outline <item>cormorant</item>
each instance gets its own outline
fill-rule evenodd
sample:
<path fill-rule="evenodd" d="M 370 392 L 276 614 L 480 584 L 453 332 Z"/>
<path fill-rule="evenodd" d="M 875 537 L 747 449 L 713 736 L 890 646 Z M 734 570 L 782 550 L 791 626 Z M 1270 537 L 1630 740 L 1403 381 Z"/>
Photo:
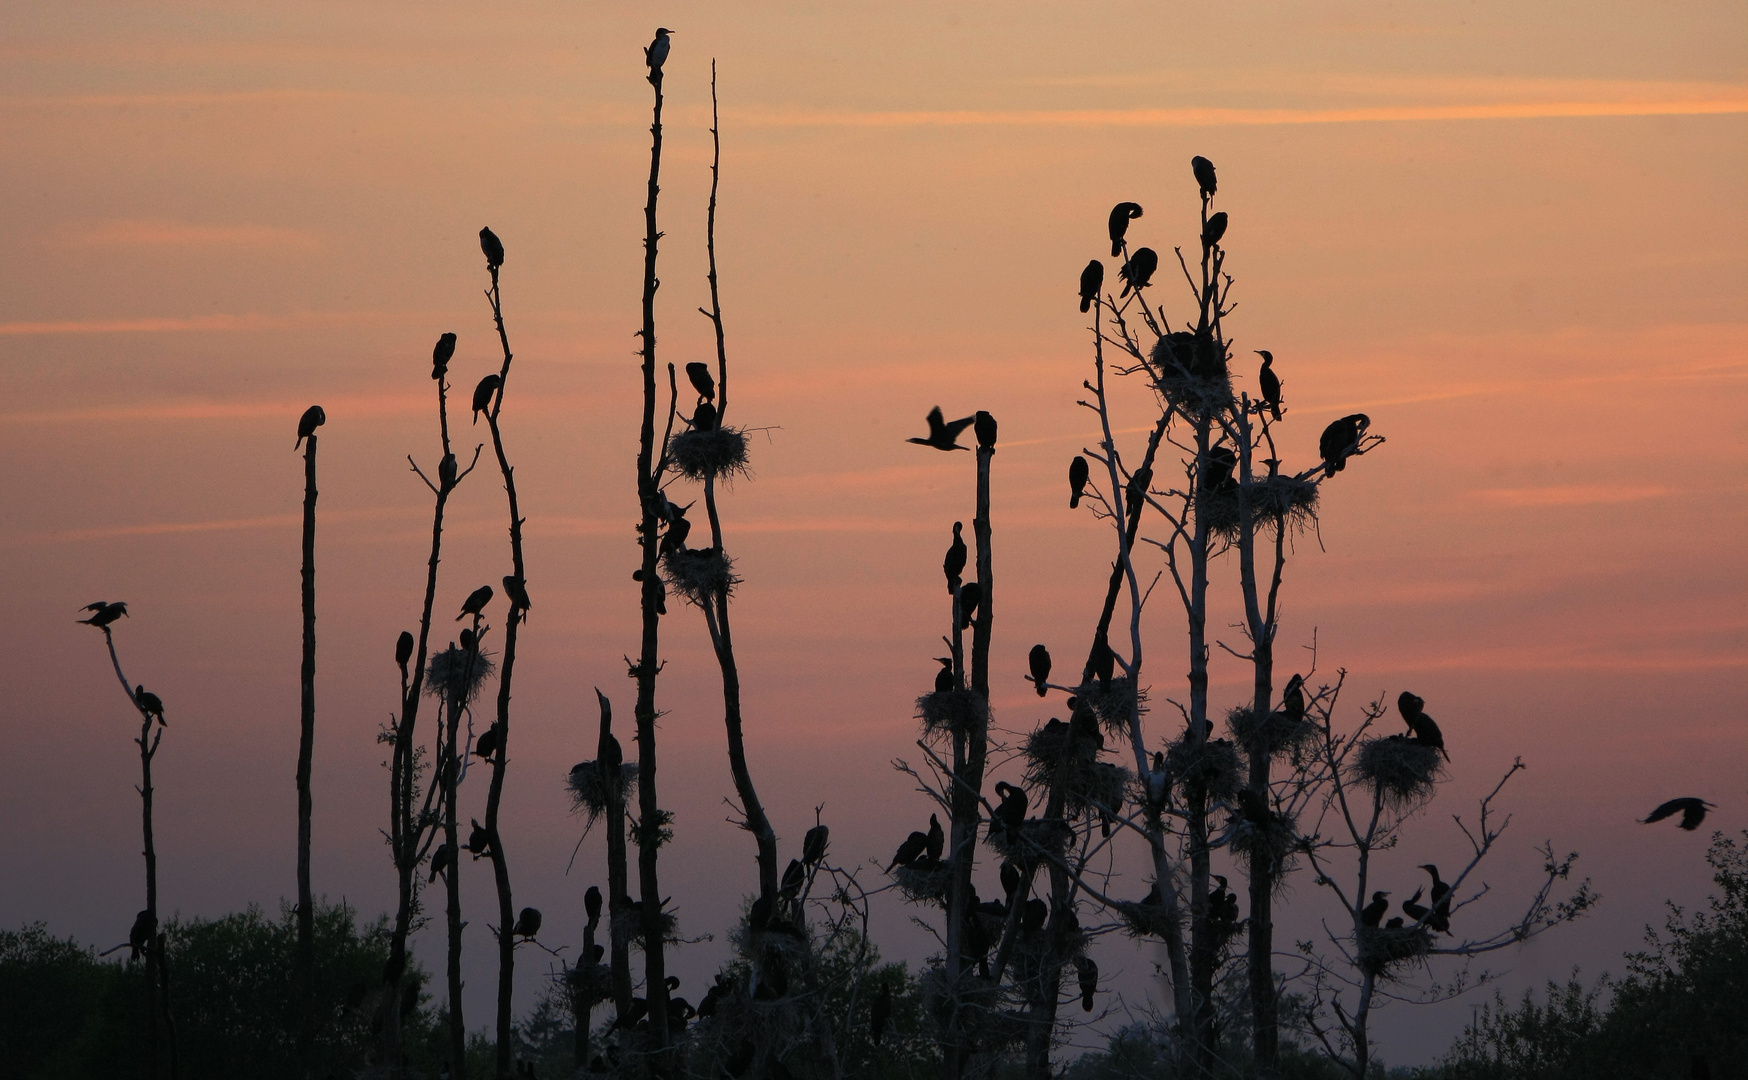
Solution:
<path fill-rule="evenodd" d="M 1217 190 L 1217 179 L 1215 167 L 1209 159 L 1198 155 L 1193 157 L 1191 163 L 1194 176 L 1204 197 L 1209 197 L 1215 194 Z"/>
<path fill-rule="evenodd" d="M 870 1006 L 869 1027 L 871 1041 L 875 1046 L 879 1045 L 891 1018 L 892 1006 L 892 989 L 890 983 L 883 985 L 880 992 L 874 999 Z"/>
<path fill-rule="evenodd" d="M 1437 749 L 1448 762 L 1451 758 L 1445 748 L 1441 730 L 1431 717 L 1423 711 L 1424 700 L 1411 693 L 1405 691 L 1398 697 L 1398 709 L 1415 741 Z"/>
<path fill-rule="evenodd" d="M 804 864 L 798 859 L 792 859 L 786 868 L 780 880 L 779 890 L 785 899 L 793 900 L 798 894 L 805 881 L 806 874 Z"/>
<path fill-rule="evenodd" d="M 1222 211 L 1209 216 L 1203 231 L 1203 243 L 1207 246 L 1213 246 L 1219 244 L 1228 227 L 1228 215 Z"/>
<path fill-rule="evenodd" d="M 898 848 L 892 861 L 886 869 L 889 874 L 897 866 L 909 866 L 921 858 L 929 845 L 929 835 L 919 831 L 912 831 L 907 838 Z"/>
<path fill-rule="evenodd" d="M 133 696 L 137 706 L 142 713 L 148 717 L 155 718 L 161 725 L 165 725 L 163 702 L 159 696 L 152 692 L 148 691 L 141 684 L 136 686 Z"/>
<path fill-rule="evenodd" d="M 474 751 L 477 756 L 488 759 L 497 751 L 500 741 L 500 728 L 494 723 L 488 730 L 480 735 L 476 741 Z"/>
<path fill-rule="evenodd" d="M 325 424 L 325 412 L 320 405 L 312 405 L 301 415 L 297 429 L 297 440 L 294 446 L 294 452 L 300 448 L 305 439 L 313 437 L 316 428 Z"/>
<path fill-rule="evenodd" d="M 93 612 L 90 617 L 78 621 L 83 624 L 101 628 L 106 627 L 120 618 L 128 615 L 126 602 L 111 602 L 97 601 L 80 609 Z"/>
<path fill-rule="evenodd" d="M 1431 928 L 1441 933 L 1449 933 L 1451 901 L 1451 886 L 1440 879 L 1436 865 L 1432 864 L 1422 864 L 1419 868 L 1428 872 L 1431 877 L 1431 890 L 1432 912 L 1429 921 Z"/>
<path fill-rule="evenodd" d="M 935 658 L 942 668 L 935 676 L 935 693 L 948 693 L 956 689 L 957 683 L 954 675 L 952 658 L 948 657 Z"/>
<path fill-rule="evenodd" d="M 485 585 L 473 591 L 466 599 L 455 621 L 459 621 L 469 616 L 480 614 L 493 597 L 494 592 L 489 585 Z"/>
<path fill-rule="evenodd" d="M 1671 816 L 1679 811 L 1683 816 L 1679 826 L 1683 830 L 1692 831 L 1698 828 L 1705 818 L 1708 809 L 1715 808 L 1715 805 L 1695 797 L 1683 797 L 1666 801 L 1655 809 L 1642 823 L 1655 823 Z"/>
<path fill-rule="evenodd" d="M 1001 865 L 999 873 L 1004 896 L 1010 903 L 1023 882 L 1020 866 L 1012 860 L 1007 860 Z"/>
<path fill-rule="evenodd" d="M 1005 832 L 1011 837 L 1016 835 L 1024 823 L 1028 806 L 1028 798 L 1023 790 L 1013 785 L 998 781 L 995 785 L 995 791 L 999 798 L 999 804 L 995 810 L 990 823 L 990 833 L 994 836 L 998 831 Z"/>
<path fill-rule="evenodd" d="M 1085 457 L 1077 454 L 1071 461 L 1069 469 L 1069 477 L 1071 492 L 1070 509 L 1076 509 L 1082 497 L 1090 475 L 1089 465 Z"/>
<path fill-rule="evenodd" d="M 943 561 L 943 570 L 946 578 L 949 595 L 953 593 L 961 586 L 962 573 L 967 563 L 968 549 L 962 538 L 962 522 L 957 521 L 952 525 L 953 539 Z"/>
<path fill-rule="evenodd" d="M 1320 436 L 1319 449 L 1324 464 L 1326 477 L 1332 477 L 1335 473 L 1344 469 L 1346 459 L 1357 451 L 1359 443 L 1369 426 L 1369 418 L 1364 414 L 1351 414 L 1329 424 Z"/>
<path fill-rule="evenodd" d="M 1038 696 L 1043 697 L 1047 695 L 1047 682 L 1052 666 L 1052 659 L 1045 644 L 1035 644 L 1028 653 L 1028 662 L 1031 679 L 1034 683 Z"/>
<path fill-rule="evenodd" d="M 397 640 L 395 652 L 395 659 L 397 666 L 405 667 L 410 660 L 416 641 L 410 632 L 402 631 Z"/>
<path fill-rule="evenodd" d="M 689 380 L 701 398 L 710 401 L 714 401 L 715 395 L 715 384 L 713 376 L 708 365 L 702 362 L 688 362 L 686 366 L 686 372 Z"/>
<path fill-rule="evenodd" d="M 1121 275 L 1126 282 L 1120 296 L 1126 296 L 1133 290 L 1137 291 L 1149 285 L 1152 276 L 1157 269 L 1159 260 L 1156 251 L 1147 247 L 1141 247 L 1135 251 L 1121 269 Z"/>
<path fill-rule="evenodd" d="M 479 240 L 482 252 L 486 258 L 488 269 L 497 269 L 504 263 L 505 253 L 501 241 L 489 227 L 482 227 L 479 233 Z"/>
<path fill-rule="evenodd" d="M 475 861 L 489 852 L 490 845 L 489 835 L 476 819 L 470 819 L 472 828 L 465 846 Z"/>
<path fill-rule="evenodd" d="M 1377 891 L 1373 893 L 1371 902 L 1365 906 L 1361 913 L 1363 926 L 1374 928 L 1379 926 L 1389 906 L 1387 897 L 1390 893 L 1383 891 Z"/>
<path fill-rule="evenodd" d="M 542 915 L 538 909 L 531 907 L 524 907 L 521 911 L 515 924 L 511 931 L 512 936 L 532 938 L 537 935 L 542 923 Z"/>
<path fill-rule="evenodd" d="M 1418 868 L 1425 870 L 1431 876 L 1431 889 L 1430 898 L 1434 905 L 1438 905 L 1445 900 L 1451 890 L 1450 885 L 1442 881 L 1437 868 L 1435 864 L 1421 864 Z"/>
<path fill-rule="evenodd" d="M 457 335 L 452 332 L 441 334 L 434 348 L 433 355 L 433 369 L 432 376 L 433 380 L 441 380 L 446 373 L 448 363 L 452 359 L 457 341 Z"/>
<path fill-rule="evenodd" d="M 1424 706 L 1424 699 L 1406 690 L 1399 694 L 1397 704 L 1399 712 L 1405 722 L 1410 722 L 1412 718 L 1422 714 Z"/>
<path fill-rule="evenodd" d="M 829 827 L 823 824 L 818 824 L 808 830 L 804 836 L 802 858 L 804 863 L 811 866 L 820 862 L 826 852 L 829 839 Z"/>
<path fill-rule="evenodd" d="M 1422 894 L 1422 890 L 1418 887 L 1410 899 L 1402 902 L 1401 909 L 1406 915 L 1417 923 L 1426 919 L 1431 913 L 1431 909 L 1418 902 Z"/>
<path fill-rule="evenodd" d="M 1291 720 L 1297 722 L 1304 718 L 1306 704 L 1303 689 L 1303 677 L 1296 673 L 1289 680 L 1282 694 L 1282 712 Z"/>
<path fill-rule="evenodd" d="M 1213 880 L 1218 883 L 1218 887 L 1209 897 L 1209 918 L 1220 927 L 1224 933 L 1230 934 L 1236 927 L 1239 920 L 1238 898 L 1230 889 L 1226 877 L 1219 875 L 1212 875 Z"/>
<path fill-rule="evenodd" d="M 482 378 L 476 386 L 472 400 L 473 423 L 477 424 L 479 414 L 489 408 L 493 395 L 498 391 L 502 384 L 501 376 L 497 373 L 491 373 Z"/>
<path fill-rule="evenodd" d="M 476 646 L 476 637 L 473 631 L 469 628 L 464 628 L 458 633 L 460 648 L 464 651 L 473 651 Z"/>
<path fill-rule="evenodd" d="M 1281 381 L 1272 369 L 1273 356 L 1269 350 L 1256 350 L 1256 354 L 1262 357 L 1262 365 L 1257 378 L 1264 402 L 1269 407 L 1273 419 L 1278 422 L 1281 418 Z"/>
<path fill-rule="evenodd" d="M 960 630 L 970 627 L 975 618 L 982 599 L 982 590 L 979 582 L 974 581 L 963 584 L 960 591 Z"/>
<path fill-rule="evenodd" d="M 453 453 L 446 453 L 440 462 L 438 469 L 440 490 L 447 490 L 454 486 L 458 478 L 458 463 Z"/>
<path fill-rule="evenodd" d="M 1114 207 L 1109 215 L 1108 228 L 1112 246 L 1111 255 L 1115 257 L 1121 256 L 1123 241 L 1130 221 L 1143 216 L 1143 209 L 1139 204 L 1132 202 L 1121 202 Z"/>
<path fill-rule="evenodd" d="M 685 548 L 687 539 L 692 526 L 690 520 L 681 515 L 675 515 L 669 524 L 662 538 L 661 549 L 664 553 L 675 550 Z"/>
<path fill-rule="evenodd" d="M 718 422 L 718 414 L 714 405 L 708 401 L 703 401 L 697 405 L 692 420 L 693 430 L 704 432 L 715 430 Z"/>
<path fill-rule="evenodd" d="M 992 449 L 996 446 L 998 426 L 993 415 L 980 409 L 974 416 L 974 434 L 979 447 L 983 449 Z"/>
<path fill-rule="evenodd" d="M 1022 931 L 1028 934 L 1035 934 L 1043 928 L 1048 918 L 1049 912 L 1048 904 L 1040 898 L 1034 897 L 1028 899 L 1024 905 L 1021 920 Z"/>
<path fill-rule="evenodd" d="M 927 859 L 932 862 L 938 862 L 943 852 L 944 846 L 944 833 L 936 815 L 931 813 L 930 826 L 925 838 L 925 854 Z"/>
<path fill-rule="evenodd" d="M 1083 1012 L 1091 1012 L 1097 989 L 1099 974 L 1097 964 L 1090 957 L 1082 955 L 1075 959 Z"/>
<path fill-rule="evenodd" d="M 590 886 L 586 892 L 584 898 L 586 914 L 589 922 L 593 923 L 597 922 L 602 912 L 603 900 L 602 894 L 597 886 Z"/>
<path fill-rule="evenodd" d="M 650 78 L 652 82 L 659 78 L 663 65 L 669 54 L 671 45 L 669 35 L 674 32 L 664 27 L 658 27 L 651 44 L 645 48 L 646 63 L 650 70 Z"/>
<path fill-rule="evenodd" d="M 1093 674 L 1102 690 L 1107 690 L 1114 676 L 1116 658 L 1106 639 L 1101 635 L 1093 648 L 1092 663 Z"/>
<path fill-rule="evenodd" d="M 443 874 L 447 879 L 447 873 L 453 864 L 453 857 L 447 843 L 445 842 L 439 844 L 431 856 L 430 865 L 430 876 L 427 883 L 434 883 L 435 879 L 439 874 Z"/>
<path fill-rule="evenodd" d="M 505 575 L 502 580 L 505 592 L 513 608 L 525 613 L 532 606 L 526 590 L 524 579 L 511 575 Z"/>
<path fill-rule="evenodd" d="M 141 910 L 137 915 L 129 933 L 130 959 L 138 960 L 141 950 L 147 948 L 156 934 L 157 924 L 150 910 Z"/>
<path fill-rule="evenodd" d="M 1152 762 L 1152 767 L 1146 775 L 1145 779 L 1148 801 L 1155 806 L 1164 805 L 1169 794 L 1169 776 L 1167 775 L 1164 754 L 1155 750 Z"/>
<path fill-rule="evenodd" d="M 973 423 L 975 417 L 968 417 L 948 423 L 944 421 L 942 410 L 936 405 L 927 416 L 929 431 L 928 437 L 912 437 L 905 441 L 931 447 L 944 451 L 971 449 L 957 444 L 958 434 Z"/>
<path fill-rule="evenodd" d="M 1102 262 L 1095 259 L 1090 261 L 1081 273 L 1079 286 L 1080 302 L 1080 312 L 1087 313 L 1098 297 L 1103 285 L 1104 269 Z"/>
<path fill-rule="evenodd" d="M 1233 474 L 1238 465 L 1238 457 L 1229 446 L 1220 445 L 1211 448 L 1207 454 L 1206 490 L 1212 492 L 1225 490 L 1235 484 Z"/>

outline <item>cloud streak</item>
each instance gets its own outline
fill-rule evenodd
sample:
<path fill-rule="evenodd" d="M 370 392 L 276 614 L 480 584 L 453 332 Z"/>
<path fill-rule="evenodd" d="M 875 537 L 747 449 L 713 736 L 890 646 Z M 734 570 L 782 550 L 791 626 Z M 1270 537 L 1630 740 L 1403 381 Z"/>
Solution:
<path fill-rule="evenodd" d="M 119 219 L 74 227 L 68 231 L 67 243 L 80 247 L 202 247 L 286 248 L 310 251 L 320 249 L 321 243 L 313 234 L 292 229 L 252 224 L 222 226 L 154 219 Z"/>

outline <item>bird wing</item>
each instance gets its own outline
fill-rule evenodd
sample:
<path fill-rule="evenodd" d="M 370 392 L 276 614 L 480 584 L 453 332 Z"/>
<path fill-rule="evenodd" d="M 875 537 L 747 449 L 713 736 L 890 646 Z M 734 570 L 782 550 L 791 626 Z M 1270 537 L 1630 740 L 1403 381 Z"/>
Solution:
<path fill-rule="evenodd" d="M 958 434 L 974 422 L 975 417 L 965 417 L 945 424 L 943 429 L 946 437 L 950 440 L 956 440 Z M 938 418 L 940 410 L 937 409 L 934 415 Z"/>
<path fill-rule="evenodd" d="M 1666 802 L 1657 807 L 1642 823 L 1654 823 L 1665 819 L 1684 808 L 1684 799 L 1674 799 Z"/>

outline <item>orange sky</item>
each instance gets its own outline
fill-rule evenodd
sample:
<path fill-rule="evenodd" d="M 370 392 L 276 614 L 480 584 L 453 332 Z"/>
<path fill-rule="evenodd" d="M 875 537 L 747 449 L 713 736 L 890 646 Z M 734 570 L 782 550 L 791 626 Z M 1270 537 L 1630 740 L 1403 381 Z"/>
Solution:
<path fill-rule="evenodd" d="M 430 501 L 403 456 L 434 462 L 428 355 L 438 333 L 456 330 L 459 386 L 497 365 L 474 233 L 489 222 L 508 246 L 503 295 L 517 359 L 504 424 L 526 511 L 532 615 L 518 672 L 508 817 L 516 894 L 574 938 L 599 836 L 563 877 L 577 830 L 558 786 L 570 763 L 592 754 L 592 685 L 630 705 L 620 656 L 634 647 L 635 356 L 648 98 L 639 49 L 657 22 L 672 26 L 660 329 L 663 360 L 708 358 L 702 245 L 710 57 L 720 64 L 725 147 L 719 243 L 738 421 L 756 426 L 755 475 L 723 503 L 743 585 L 738 630 L 755 773 L 790 847 L 823 801 L 842 860 L 885 854 L 927 809 L 887 762 L 916 754 L 909 702 L 932 678 L 939 558 L 952 519 L 970 517 L 968 463 L 902 444 L 931 405 L 996 413 L 997 714 L 1020 731 L 1046 717 L 1017 675 L 1032 642 L 1083 648 L 1109 551 L 1105 532 L 1064 506 L 1063 464 L 1094 432 L 1074 402 L 1089 359 L 1073 283 L 1120 198 L 1148 208 L 1132 234 L 1163 251 L 1194 238 L 1193 153 L 1218 163 L 1238 306 L 1235 349 L 1273 349 L 1289 400 L 1286 451 L 1303 463 L 1331 417 L 1364 410 L 1389 442 L 1325 491 L 1322 532 L 1289 566 L 1287 646 L 1310 642 L 1366 696 L 1413 686 L 1445 727 L 1455 759 L 1447 792 L 1411 833 L 1424 850 L 1454 861 L 1460 840 L 1449 823 L 1518 754 L 1529 763 L 1506 847 L 1486 876 L 1505 893 L 1535 870 L 1534 842 L 1579 849 L 1606 902 L 1596 917 L 1503 960 L 1517 982 L 1613 966 L 1663 900 L 1704 896 L 1703 839 L 1631 822 L 1670 794 L 1713 798 L 1723 829 L 1743 826 L 1748 586 L 1741 564 L 1748 483 L 1748 204 L 1748 14 L 1738 5 L 1391 5 L 1115 5 L 643 6 L 626 13 L 553 5 L 49 6 L 0 10 L 0 216 L 10 255 L 0 266 L 0 547 L 5 553 L 0 783 L 0 926 L 46 917 L 55 931 L 110 945 L 138 907 L 137 809 L 127 713 L 96 634 L 71 620 L 94 597 L 130 601 L 118 638 L 129 673 L 164 695 L 173 719 L 158 765 L 163 906 L 206 916 L 293 892 L 299 460 L 288 451 L 298 413 L 322 402 L 316 887 L 376 912 L 391 900 L 375 730 L 395 705 L 392 640 L 416 619 Z M 664 800 L 679 816 L 666 874 L 688 932 L 722 931 L 752 877 L 749 846 L 724 823 L 720 702 L 700 618 L 678 605 L 665 626 Z M 439 608 L 505 572 L 502 493 L 484 471 L 454 501 Z M 1469 1013 L 1461 1006 L 1385 1020 L 1385 1058 L 1416 1061 L 1441 1048 Z M 1171 696 L 1183 647 L 1163 602 L 1150 625 L 1155 694 Z M 925 951 L 893 898 L 876 921 L 889 954 Z M 696 983 L 722 954 L 715 943 L 686 950 L 681 973 Z M 1236 699 L 1244 671 L 1216 662 L 1217 700 Z M 1130 387 L 1119 422 L 1146 424 L 1148 401 Z M 475 906 L 490 894 L 483 872 L 465 882 Z M 1324 902 L 1302 881 L 1301 912 Z"/>

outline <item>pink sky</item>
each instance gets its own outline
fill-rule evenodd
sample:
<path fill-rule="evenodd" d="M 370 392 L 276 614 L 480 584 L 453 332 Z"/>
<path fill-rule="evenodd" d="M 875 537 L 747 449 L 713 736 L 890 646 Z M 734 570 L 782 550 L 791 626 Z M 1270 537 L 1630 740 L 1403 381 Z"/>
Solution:
<path fill-rule="evenodd" d="M 1156 5 L 786 6 L 641 5 L 625 14 L 558 5 L 51 6 L 0 13 L 0 214 L 11 255 L 0 267 L 0 546 L 7 560 L 0 788 L 0 926 L 45 918 L 55 932 L 113 944 L 140 903 L 133 730 L 97 635 L 71 618 L 97 596 L 131 603 L 117 637 L 129 674 L 165 697 L 172 722 L 158 760 L 163 907 L 208 916 L 293 892 L 300 460 L 289 452 L 298 413 L 323 403 L 315 884 L 373 914 L 391 902 L 376 729 L 395 706 L 392 640 L 416 620 L 430 498 L 404 460 L 435 461 L 428 350 L 443 330 L 460 334 L 454 377 L 463 388 L 497 363 L 474 233 L 489 223 L 508 246 L 503 295 L 517 361 L 503 421 L 526 512 L 532 614 L 518 671 L 507 819 L 517 900 L 544 908 L 555 941 L 578 938 L 581 890 L 600 878 L 597 833 L 564 877 L 577 830 L 559 784 L 592 749 L 593 685 L 630 707 L 621 655 L 633 649 L 637 300 L 648 97 L 639 50 L 657 21 L 675 28 L 663 194 L 662 359 L 708 358 L 703 251 L 710 57 L 720 64 L 725 150 L 719 243 L 738 421 L 756 426 L 754 475 L 723 503 L 742 586 L 737 617 L 753 767 L 789 853 L 822 801 L 842 861 L 886 854 L 928 811 L 888 761 L 916 754 L 910 702 L 932 678 L 940 553 L 954 518 L 971 518 L 968 462 L 904 445 L 931 405 L 996 413 L 997 716 L 1018 731 L 1047 717 L 1018 676 L 1031 643 L 1083 649 L 1110 551 L 1105 531 L 1065 507 L 1063 464 L 1094 437 L 1077 391 L 1089 357 L 1073 284 L 1118 199 L 1146 206 L 1133 234 L 1163 251 L 1193 239 L 1192 153 L 1217 162 L 1239 308 L 1231 326 L 1239 356 L 1269 347 L 1287 386 L 1289 460 L 1306 462 L 1329 418 L 1364 410 L 1389 441 L 1326 490 L 1321 534 L 1289 566 L 1286 647 L 1309 643 L 1364 696 L 1413 687 L 1448 733 L 1453 777 L 1398 861 L 1455 860 L 1460 837 L 1449 822 L 1521 754 L 1511 833 L 1486 878 L 1507 894 L 1535 871 L 1534 843 L 1577 849 L 1606 901 L 1595 917 L 1501 960 L 1512 984 L 1612 968 L 1667 898 L 1694 905 L 1708 887 L 1698 836 L 1633 824 L 1663 797 L 1704 795 L 1724 830 L 1746 823 L 1748 403 L 1748 13 L 1731 4 L 1536 7 L 1502 3 L 1161 9 Z M 663 796 L 679 828 L 664 869 L 687 932 L 722 932 L 753 881 L 750 846 L 727 825 L 718 679 L 697 613 L 677 605 L 664 626 Z M 454 501 L 439 609 L 507 571 L 499 482 L 482 470 Z M 1383 1055 L 1394 1064 L 1437 1052 L 1468 1016 L 1466 1004 L 1387 1017 Z M 1163 603 L 1149 625 L 1155 695 L 1173 696 L 1183 647 Z M 890 956 L 924 955 L 896 898 L 882 898 L 876 932 Z M 492 979 L 482 930 L 470 939 L 470 1014 L 482 1024 Z M 683 950 L 679 971 L 696 985 L 723 955 L 720 941 Z M 1236 700 L 1245 671 L 1216 662 L 1216 702 Z M 1325 901 L 1303 880 L 1292 896 L 1306 928 Z M 1120 422 L 1147 424 L 1147 401 L 1131 388 Z M 526 960 L 519 1002 L 532 1006 L 542 965 Z M 1145 991 L 1145 957 L 1129 957 L 1125 993 Z M 468 903 L 486 910 L 485 872 L 465 877 Z M 417 943 L 428 969 L 441 967 L 436 937 Z"/>

